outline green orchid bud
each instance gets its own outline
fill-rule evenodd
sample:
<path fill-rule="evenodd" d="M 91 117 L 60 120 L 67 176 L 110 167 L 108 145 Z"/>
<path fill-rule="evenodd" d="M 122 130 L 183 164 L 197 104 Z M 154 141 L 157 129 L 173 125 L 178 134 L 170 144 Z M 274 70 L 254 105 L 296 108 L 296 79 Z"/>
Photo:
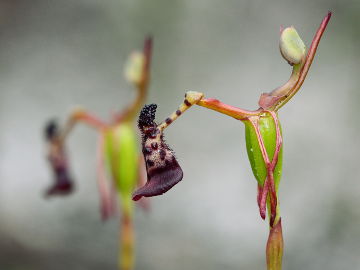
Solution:
<path fill-rule="evenodd" d="M 127 80 L 135 85 L 139 85 L 143 79 L 144 74 L 143 74 L 145 62 L 145 57 L 143 53 L 139 52 L 133 52 L 130 56 L 126 64 L 125 69 L 125 76 Z"/>
<path fill-rule="evenodd" d="M 285 28 L 281 33 L 280 38 L 280 50 L 281 54 L 287 62 L 291 65 L 298 64 L 304 59 L 305 59 L 306 51 L 306 47 L 305 45 L 298 34 L 296 30 L 293 26 Z"/>
<path fill-rule="evenodd" d="M 136 186 L 138 175 L 138 154 L 137 139 L 135 131 L 131 122 L 125 122 L 111 128 L 106 132 L 105 139 L 105 154 L 108 166 L 113 178 L 116 187 L 122 201 L 124 211 L 131 211 L 132 205 L 131 195 Z"/>

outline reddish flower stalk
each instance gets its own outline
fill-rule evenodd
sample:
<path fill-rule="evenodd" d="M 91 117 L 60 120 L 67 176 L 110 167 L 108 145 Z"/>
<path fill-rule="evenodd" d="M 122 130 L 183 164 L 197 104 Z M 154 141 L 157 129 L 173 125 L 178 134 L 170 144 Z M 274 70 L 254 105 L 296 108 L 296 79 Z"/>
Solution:
<path fill-rule="evenodd" d="M 270 230 L 266 248 L 266 253 L 267 269 L 270 270 L 278 270 L 282 268 L 282 259 L 284 247 L 283 237 L 282 235 L 282 231 L 281 218 L 276 224 L 275 226 L 270 228 Z"/>
<path fill-rule="evenodd" d="M 114 216 L 116 213 L 116 196 L 114 188 L 112 183 L 107 178 L 105 166 L 104 153 L 103 155 L 104 149 L 104 134 L 100 133 L 97 150 L 97 181 L 100 199 L 100 211 L 102 220 L 106 220 L 110 217 Z"/>

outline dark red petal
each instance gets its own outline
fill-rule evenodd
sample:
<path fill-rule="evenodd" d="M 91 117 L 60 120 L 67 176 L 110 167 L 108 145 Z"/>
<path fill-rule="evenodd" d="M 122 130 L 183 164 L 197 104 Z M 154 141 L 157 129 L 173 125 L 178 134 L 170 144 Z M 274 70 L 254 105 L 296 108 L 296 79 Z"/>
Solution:
<path fill-rule="evenodd" d="M 71 194 L 73 190 L 73 184 L 70 182 L 67 183 L 62 185 L 55 185 L 49 188 L 44 196 L 49 197 L 56 195 L 64 196 L 67 195 Z"/>
<path fill-rule="evenodd" d="M 168 191 L 183 178 L 183 171 L 174 157 L 171 161 L 167 162 L 164 167 L 156 168 L 152 169 L 148 174 L 148 180 L 146 184 L 133 193 L 133 200 L 137 201 L 142 197 L 148 197 L 160 195 Z"/>
<path fill-rule="evenodd" d="M 45 196 L 47 197 L 57 195 L 66 195 L 71 194 L 74 188 L 74 185 L 72 181 L 68 176 L 67 172 L 64 170 L 58 170 L 56 171 L 55 172 L 55 181 L 54 185 L 49 188 L 46 192 Z"/>

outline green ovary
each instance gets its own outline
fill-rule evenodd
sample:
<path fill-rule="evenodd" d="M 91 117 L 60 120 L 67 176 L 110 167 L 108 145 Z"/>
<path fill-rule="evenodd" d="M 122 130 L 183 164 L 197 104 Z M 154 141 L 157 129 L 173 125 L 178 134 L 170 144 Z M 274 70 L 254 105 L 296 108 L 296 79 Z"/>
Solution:
<path fill-rule="evenodd" d="M 251 166 L 254 175 L 260 186 L 264 187 L 263 186 L 267 175 L 267 171 L 258 140 L 256 134 L 254 127 L 249 120 L 244 121 L 245 127 L 245 131 L 246 145 L 248 156 Z M 270 163 L 273 158 L 276 148 L 276 125 L 274 120 L 268 112 L 260 116 L 258 122 L 260 133 L 262 137 Z M 277 192 L 281 176 L 282 170 L 282 146 L 281 146 L 277 164 L 274 171 L 274 179 L 276 191 Z M 281 125 L 280 128 L 281 131 Z"/>

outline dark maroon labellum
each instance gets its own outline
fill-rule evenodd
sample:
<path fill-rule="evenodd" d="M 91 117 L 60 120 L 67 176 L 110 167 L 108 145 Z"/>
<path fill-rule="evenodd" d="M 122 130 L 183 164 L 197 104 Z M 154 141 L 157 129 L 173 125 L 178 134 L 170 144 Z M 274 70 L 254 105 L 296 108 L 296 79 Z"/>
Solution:
<path fill-rule="evenodd" d="M 48 196 L 59 195 L 66 195 L 70 194 L 73 190 L 74 186 L 72 181 L 69 177 L 67 171 L 63 168 L 56 168 L 58 169 L 54 169 L 55 182 L 53 186 L 52 186 L 47 190 L 45 195 L 48 197 Z"/>
<path fill-rule="evenodd" d="M 168 191 L 183 178 L 183 172 L 176 159 L 172 150 L 164 141 L 163 135 L 162 131 L 158 129 L 157 124 L 153 121 L 155 120 L 156 104 L 152 104 L 150 105 L 145 105 L 140 114 L 138 124 L 140 130 L 142 135 L 142 150 L 144 155 L 147 173 L 147 183 L 133 193 L 133 200 L 137 201 L 142 197 L 148 197 L 160 195 Z"/>
<path fill-rule="evenodd" d="M 58 125 L 55 120 L 50 120 L 47 124 L 44 131 L 45 137 L 49 144 L 49 151 L 48 158 L 52 171 L 54 175 L 54 182 L 52 186 L 45 192 L 45 196 L 47 197 L 55 195 L 66 195 L 70 194 L 73 190 L 74 186 L 73 182 L 68 172 L 67 158 L 65 152 L 63 145 L 59 139 L 60 135 L 58 134 L 60 133 Z"/>

